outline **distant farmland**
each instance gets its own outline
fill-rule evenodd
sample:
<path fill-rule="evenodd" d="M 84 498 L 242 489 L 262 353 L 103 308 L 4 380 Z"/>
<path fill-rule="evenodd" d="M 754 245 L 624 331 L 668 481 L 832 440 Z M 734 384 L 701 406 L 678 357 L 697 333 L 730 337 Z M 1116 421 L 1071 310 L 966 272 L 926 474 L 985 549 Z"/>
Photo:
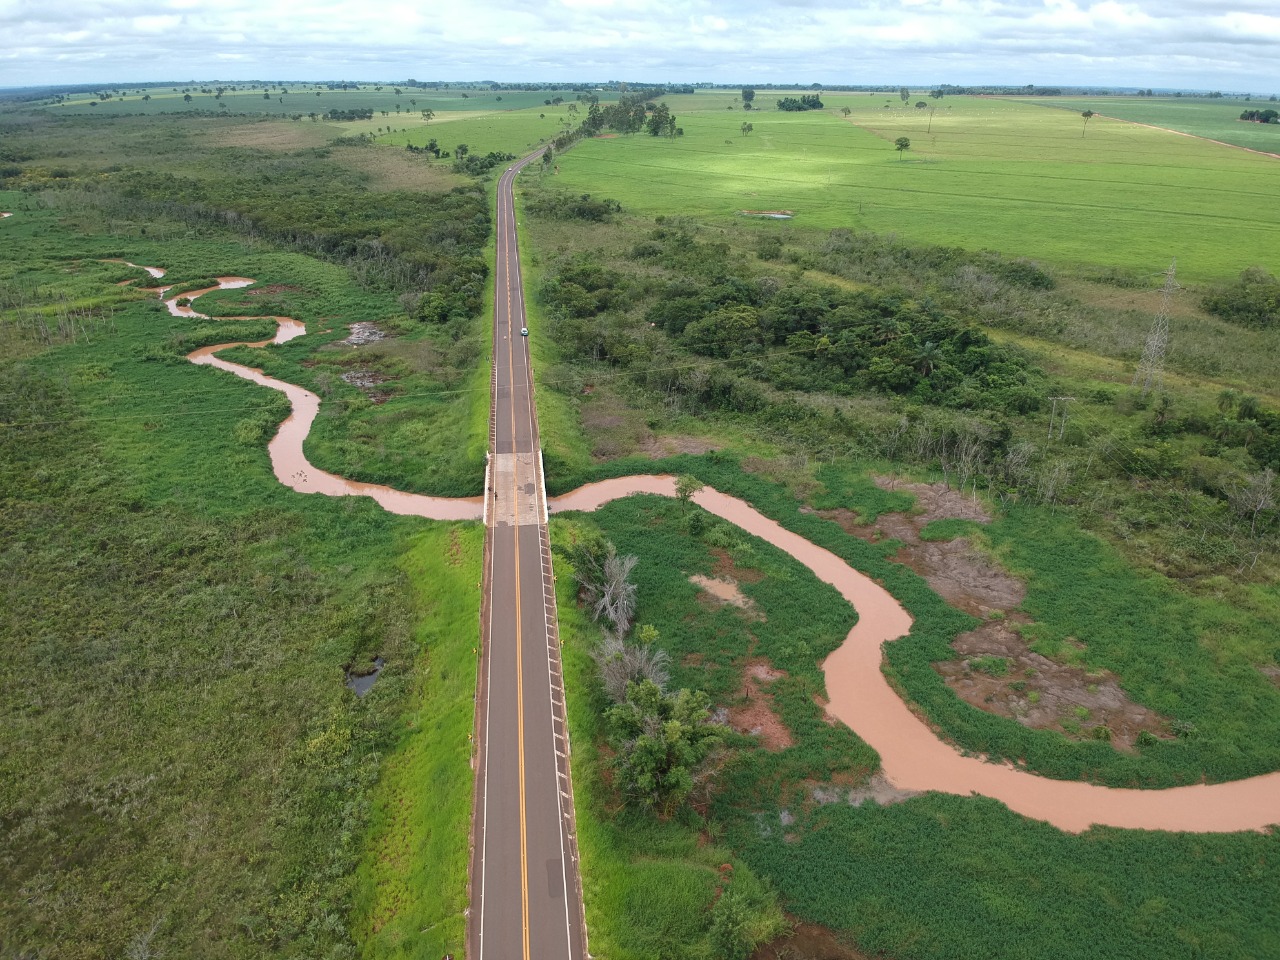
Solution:
<path fill-rule="evenodd" d="M 633 212 L 731 219 L 742 209 L 795 210 L 794 227 L 847 228 L 897 234 L 910 241 L 992 249 L 1066 265 L 1096 263 L 1147 271 L 1163 270 L 1178 256 L 1180 276 L 1201 280 L 1231 276 L 1250 264 L 1275 265 L 1280 259 L 1280 234 L 1269 211 L 1280 186 L 1280 161 L 1138 125 L 1093 121 L 1086 130 L 1078 113 L 1001 100 L 960 97 L 935 101 L 916 93 L 905 107 L 897 95 L 826 94 L 824 111 L 784 113 L 758 95 L 759 110 L 726 109 L 736 102 L 727 94 L 665 97 L 686 133 L 675 141 L 641 135 L 584 142 L 562 159 L 558 186 L 615 198 Z M 895 139 L 906 136 L 912 145 L 899 156 Z"/>
<path fill-rule="evenodd" d="M 1277 104 L 1261 101 L 1190 98 L 1122 98 L 1066 99 L 1054 98 L 1034 101 L 1042 106 L 1068 109 L 1078 114 L 1089 108 L 1101 115 L 1139 123 L 1149 124 L 1267 152 L 1280 153 L 1280 124 L 1261 124 L 1242 121 L 1238 118 L 1243 110 L 1274 108 Z"/>

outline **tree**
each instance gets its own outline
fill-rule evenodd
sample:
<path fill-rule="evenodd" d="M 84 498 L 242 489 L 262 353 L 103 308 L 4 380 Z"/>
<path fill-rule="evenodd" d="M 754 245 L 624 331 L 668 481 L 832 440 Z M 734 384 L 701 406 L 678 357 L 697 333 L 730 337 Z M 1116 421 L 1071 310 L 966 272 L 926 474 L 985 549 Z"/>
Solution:
<path fill-rule="evenodd" d="M 454 154 L 456 158 L 460 159 L 466 156 L 469 152 L 468 144 L 462 143 L 455 148 Z"/>
<path fill-rule="evenodd" d="M 844 106 L 841 110 L 843 116 L 848 117 L 852 112 L 850 107 Z"/>
<path fill-rule="evenodd" d="M 754 88 L 744 87 L 741 91 L 741 98 L 744 103 L 753 103 L 756 94 Z"/>
<path fill-rule="evenodd" d="M 187 93 L 189 94 L 184 94 L 183 99 L 185 103 L 191 103 L 193 99 L 191 94 Z"/>
<path fill-rule="evenodd" d="M 902 159 L 904 152 L 910 149 L 910 139 L 904 136 L 905 137 L 900 137 L 895 140 L 895 149 L 900 153 L 900 159 Z"/>
<path fill-rule="evenodd" d="M 1258 517 L 1263 511 L 1274 510 L 1277 504 L 1276 491 L 1276 473 L 1270 467 L 1250 477 L 1246 483 L 1232 491 L 1229 496 L 1232 507 L 1242 517 L 1249 517 L 1251 521 L 1250 536 L 1255 536 Z"/>
<path fill-rule="evenodd" d="M 148 101 L 152 99 L 150 94 L 147 94 L 142 97 L 143 102 Z"/>
<path fill-rule="evenodd" d="M 694 495 L 704 488 L 704 484 L 695 476 L 686 474 L 678 477 L 675 489 L 677 498 L 682 506 L 686 510 Z"/>
<path fill-rule="evenodd" d="M 908 88 L 904 86 L 899 91 L 900 100 L 905 104 L 909 102 L 910 98 L 910 92 Z"/>
<path fill-rule="evenodd" d="M 1084 121 L 1084 127 L 1082 130 L 1082 139 L 1087 131 L 1088 121 L 1096 114 L 1091 110 L 1088 109 L 1083 111 L 1081 115 Z"/>
<path fill-rule="evenodd" d="M 434 111 L 428 108 L 429 109 L 424 109 L 421 113 L 422 118 L 424 122 L 428 122 L 433 119 L 435 115 Z"/>
<path fill-rule="evenodd" d="M 917 101 L 915 106 L 917 110 L 922 110 L 927 108 L 928 104 L 924 101 Z"/>
<path fill-rule="evenodd" d="M 610 741 L 615 751 L 615 784 L 626 800 L 668 816 L 689 796 L 697 781 L 699 770 L 709 759 L 721 741 L 716 727 L 709 723 L 710 701 L 705 692 L 682 689 L 674 694 L 665 694 L 658 685 L 648 679 L 628 684 L 626 700 L 610 709 L 607 718 L 611 733 Z"/>
<path fill-rule="evenodd" d="M 753 129 L 753 124 L 745 121 L 741 123 L 740 128 L 742 136 L 747 136 Z"/>
<path fill-rule="evenodd" d="M 929 376 L 943 359 L 942 353 L 937 343 L 928 341 L 916 351 L 913 361 L 914 368 L 923 376 Z"/>

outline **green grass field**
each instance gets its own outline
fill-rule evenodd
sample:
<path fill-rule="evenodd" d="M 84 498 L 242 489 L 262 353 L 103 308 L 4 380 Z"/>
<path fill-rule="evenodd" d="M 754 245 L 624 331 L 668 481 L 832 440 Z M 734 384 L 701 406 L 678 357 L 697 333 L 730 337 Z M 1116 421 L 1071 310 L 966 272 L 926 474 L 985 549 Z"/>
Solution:
<path fill-rule="evenodd" d="M 391 114 L 391 118 L 417 116 L 427 108 L 436 112 L 519 110 L 544 105 L 544 100 L 560 97 L 569 102 L 578 95 L 570 90 L 548 91 L 508 91 L 455 87 L 448 90 L 400 87 L 397 95 L 395 84 L 360 84 L 357 90 L 328 90 L 324 84 L 290 83 L 265 85 L 204 83 L 161 87 L 130 87 L 108 100 L 102 100 L 94 93 L 69 94 L 64 102 L 48 104 L 48 110 L 56 114 L 149 115 L 197 110 L 220 112 L 225 101 L 228 113 L 258 113 L 281 116 L 303 113 L 372 108 L 379 116 L 384 109 Z M 216 96 L 218 86 L 225 88 L 221 97 Z M 114 93 L 117 88 L 107 85 L 108 91 Z"/>
<path fill-rule="evenodd" d="M 1045 106 L 1068 110 L 1078 115 L 1088 108 L 1101 115 L 1099 126 L 1107 124 L 1106 117 L 1158 126 L 1249 148 L 1274 153 L 1280 152 L 1280 125 L 1272 124 L 1266 125 L 1238 120 L 1244 110 L 1276 108 L 1276 104 L 1265 100 L 1244 101 L 1240 99 L 1103 97 L 1091 99 L 1081 98 L 1057 98 L 1028 101 Z"/>
<path fill-rule="evenodd" d="M 1080 116 L 1021 103 L 965 97 L 932 101 L 923 111 L 880 96 L 830 94 L 824 112 L 732 111 L 705 95 L 666 97 L 686 133 L 675 141 L 641 135 L 586 141 L 561 158 L 557 187 L 613 197 L 633 214 L 680 215 L 719 222 L 735 219 L 739 210 L 791 210 L 795 225 L 826 230 L 839 227 L 897 234 L 906 240 L 991 249 L 1063 265 L 1102 264 L 1144 271 L 1163 270 L 1176 255 L 1182 277 L 1203 279 L 1233 276 L 1247 265 L 1275 263 L 1280 254 L 1280 235 L 1266 211 L 1280 181 L 1280 165 L 1272 159 L 1133 125 L 1094 123 L 1082 138 Z M 900 157 L 892 144 L 904 135 L 912 148 Z M 753 133 L 741 135 L 743 122 L 754 124 Z"/>

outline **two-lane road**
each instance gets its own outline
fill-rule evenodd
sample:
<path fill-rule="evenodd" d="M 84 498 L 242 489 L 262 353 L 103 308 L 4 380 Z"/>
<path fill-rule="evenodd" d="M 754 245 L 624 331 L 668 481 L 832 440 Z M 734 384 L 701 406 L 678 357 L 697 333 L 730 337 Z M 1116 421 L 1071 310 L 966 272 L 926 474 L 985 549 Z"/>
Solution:
<path fill-rule="evenodd" d="M 525 324 L 512 186 L 516 173 L 536 155 L 508 169 L 499 182 L 497 205 L 497 249 L 495 281 L 494 376 L 486 581 L 488 602 L 477 721 L 479 741 L 469 945 L 472 960 L 580 960 L 585 955 L 581 897 L 574 842 L 569 755 L 537 427 L 527 339 L 519 334 Z"/>

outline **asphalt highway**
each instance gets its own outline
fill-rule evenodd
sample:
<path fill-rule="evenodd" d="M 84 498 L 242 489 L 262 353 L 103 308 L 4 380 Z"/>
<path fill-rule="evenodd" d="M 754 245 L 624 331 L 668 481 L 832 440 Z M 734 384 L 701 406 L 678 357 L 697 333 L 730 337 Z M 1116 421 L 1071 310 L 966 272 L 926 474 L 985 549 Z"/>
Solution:
<path fill-rule="evenodd" d="M 478 743 L 469 956 L 486 960 L 581 960 L 585 953 L 580 885 L 574 842 L 568 744 L 537 425 L 527 338 L 520 335 L 525 319 L 512 191 L 515 174 L 537 154 L 510 167 L 500 180 L 497 199 L 493 397 L 487 523 L 486 607 L 478 707 Z"/>

